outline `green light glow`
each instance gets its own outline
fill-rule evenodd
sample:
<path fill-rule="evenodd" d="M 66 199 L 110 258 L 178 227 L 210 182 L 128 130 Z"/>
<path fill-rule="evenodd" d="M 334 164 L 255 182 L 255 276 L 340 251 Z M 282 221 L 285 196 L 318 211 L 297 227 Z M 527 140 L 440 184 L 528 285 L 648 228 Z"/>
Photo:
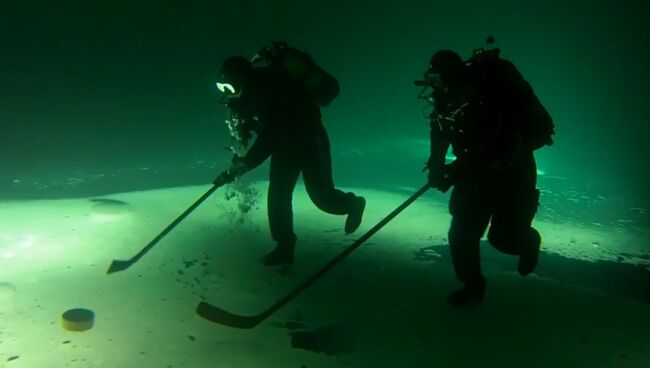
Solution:
<path fill-rule="evenodd" d="M 220 92 L 225 93 L 226 93 L 226 89 L 227 90 L 229 94 L 236 94 L 236 92 L 235 87 L 228 83 L 221 83 L 217 82 L 216 85 Z"/>

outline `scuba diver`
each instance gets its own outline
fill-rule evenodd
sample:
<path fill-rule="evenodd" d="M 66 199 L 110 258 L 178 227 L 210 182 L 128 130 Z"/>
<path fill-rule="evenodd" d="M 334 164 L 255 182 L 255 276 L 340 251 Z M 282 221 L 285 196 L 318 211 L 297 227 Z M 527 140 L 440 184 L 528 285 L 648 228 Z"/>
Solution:
<path fill-rule="evenodd" d="M 338 82 L 314 63 L 310 56 L 280 41 L 260 51 L 251 61 L 241 56 L 234 56 L 225 60 L 220 71 L 223 83 L 216 84 L 224 94 L 224 101 L 231 115 L 227 120 L 232 133 L 246 146 L 254 132 L 256 139 L 246 152 L 235 153 L 230 171 L 236 177 L 259 166 L 270 157 L 270 174 L 268 192 L 268 217 L 271 235 L 276 244 L 275 249 L 264 257 L 264 264 L 269 265 L 289 264 L 293 262 L 295 245 L 297 241 L 293 226 L 292 200 L 294 188 L 301 173 L 309 197 L 318 208 L 329 214 L 346 215 L 345 232 L 349 234 L 357 230 L 361 223 L 366 203 L 365 198 L 336 189 L 333 181 L 329 138 L 321 119 L 320 106 L 327 106 L 338 94 Z M 255 66 L 261 62 L 266 62 L 267 66 Z"/>
<path fill-rule="evenodd" d="M 449 210 L 452 217 L 448 237 L 452 261 L 457 279 L 464 284 L 462 288 L 449 294 L 446 301 L 455 307 L 483 300 L 487 284 L 481 270 L 479 246 L 481 239 L 489 224 L 488 242 L 502 253 L 519 256 L 518 271 L 523 277 L 533 272 L 538 262 L 541 240 L 540 234 L 531 225 L 539 203 L 539 192 L 536 188 L 536 164 L 533 151 L 545 145 L 553 145 L 554 126 L 551 117 L 539 101 L 528 83 L 512 63 L 499 57 L 499 49 L 476 49 L 472 58 L 464 62 L 458 54 L 449 50 L 441 50 L 434 53 L 423 81 L 415 81 L 416 85 L 425 87 L 419 97 L 425 97 L 433 103 L 434 111 L 430 115 L 431 152 L 427 167 L 429 185 L 445 193 L 453 185 L 449 203 Z M 450 145 L 456 159 L 449 163 L 445 159 Z"/>

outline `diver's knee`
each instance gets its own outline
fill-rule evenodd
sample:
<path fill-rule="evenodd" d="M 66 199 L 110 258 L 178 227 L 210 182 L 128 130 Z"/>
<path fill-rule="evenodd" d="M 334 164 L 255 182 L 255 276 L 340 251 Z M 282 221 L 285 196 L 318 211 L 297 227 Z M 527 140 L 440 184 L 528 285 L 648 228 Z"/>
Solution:
<path fill-rule="evenodd" d="M 541 242 L 541 236 L 534 228 L 530 227 L 520 230 L 513 229 L 491 228 L 488 233 L 487 237 L 490 244 L 496 249 L 501 252 L 512 255 L 519 255 L 521 251 L 522 247 L 535 246 L 539 245 Z"/>
<path fill-rule="evenodd" d="M 505 232 L 501 230 L 497 230 L 493 227 L 491 227 L 488 232 L 487 236 L 488 242 L 494 246 L 504 243 L 508 241 L 508 237 L 505 233 Z"/>
<path fill-rule="evenodd" d="M 529 231 L 529 238 L 528 240 L 530 244 L 536 246 L 541 244 L 542 238 L 540 234 L 537 230 L 530 226 Z"/>
<path fill-rule="evenodd" d="M 330 202 L 324 192 L 324 191 L 320 190 L 316 190 L 312 189 L 313 190 L 308 190 L 308 195 L 314 205 L 321 210 L 328 208 L 328 203 Z"/>
<path fill-rule="evenodd" d="M 518 243 L 521 241 L 521 237 L 511 230 L 507 230 L 499 228 L 490 228 L 487 235 L 488 241 L 494 248 L 501 252 L 508 254 L 515 255 L 519 253 L 519 247 Z"/>

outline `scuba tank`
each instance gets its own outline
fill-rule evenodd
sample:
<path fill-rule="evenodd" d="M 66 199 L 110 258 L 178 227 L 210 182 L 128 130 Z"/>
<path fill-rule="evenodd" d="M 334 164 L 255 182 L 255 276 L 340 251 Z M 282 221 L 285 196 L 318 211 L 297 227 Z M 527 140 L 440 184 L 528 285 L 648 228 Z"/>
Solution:
<path fill-rule="evenodd" d="M 320 106 L 327 106 L 339 95 L 339 83 L 333 76 L 316 64 L 310 55 L 296 48 L 289 47 L 286 42 L 279 41 L 263 48 L 250 60 L 251 66 L 258 66 L 262 64 L 269 68 L 279 70 L 286 79 L 300 85 L 313 99 Z M 225 121 L 230 135 L 232 143 L 229 149 L 236 156 L 242 156 L 246 153 L 249 143 L 259 126 L 257 118 L 246 113 L 247 109 L 243 107 L 237 91 L 227 84 L 217 82 L 217 86 L 221 92 L 225 93 L 220 102 L 227 107 L 227 113 Z"/>
<path fill-rule="evenodd" d="M 490 79 L 487 83 L 500 83 L 504 82 L 528 86 L 529 91 L 519 105 L 517 113 L 517 123 L 528 148 L 534 151 L 546 145 L 553 145 L 553 136 L 555 132 L 555 126 L 552 118 L 537 96 L 511 62 L 500 58 L 500 48 L 475 48 L 470 58 L 464 61 L 465 66 L 474 70 L 482 78 Z M 413 83 L 422 89 L 418 97 L 427 101 L 425 116 L 430 119 L 436 116 L 435 105 L 435 88 L 437 84 L 436 75 L 426 72 L 422 80 L 418 80 Z M 487 38 L 486 43 L 493 44 L 495 39 L 491 36 Z"/>
<path fill-rule="evenodd" d="M 274 42 L 269 46 L 265 47 L 256 54 L 251 61 L 255 65 L 264 62 L 271 68 L 277 68 L 291 80 L 295 81 L 301 84 L 307 92 L 313 96 L 315 102 L 320 106 L 324 107 L 330 105 L 333 100 L 338 96 L 340 90 L 338 81 L 333 76 L 317 65 L 311 56 L 307 53 L 293 47 L 289 47 L 285 41 Z"/>
<path fill-rule="evenodd" d="M 555 126 L 552 117 L 528 83 L 523 77 L 512 63 L 500 58 L 501 49 L 497 48 L 488 49 L 478 48 L 473 50 L 473 55 L 464 63 L 469 67 L 474 67 L 480 69 L 486 69 L 485 73 L 491 74 L 495 74 L 497 78 L 507 80 L 511 83 L 528 86 L 529 93 L 519 107 L 518 126 L 529 149 L 534 151 L 546 145 L 550 146 L 553 145 L 553 136 L 555 133 Z M 489 45 L 494 43 L 494 39 L 491 35 L 486 41 Z"/>
<path fill-rule="evenodd" d="M 485 48 L 475 48 L 472 53 L 472 55 L 469 59 L 465 61 L 465 66 L 470 66 L 478 62 L 488 59 L 499 59 L 501 50 L 498 48 L 487 49 Z M 495 40 L 493 36 L 488 36 L 485 42 L 490 45 L 494 44 Z"/>

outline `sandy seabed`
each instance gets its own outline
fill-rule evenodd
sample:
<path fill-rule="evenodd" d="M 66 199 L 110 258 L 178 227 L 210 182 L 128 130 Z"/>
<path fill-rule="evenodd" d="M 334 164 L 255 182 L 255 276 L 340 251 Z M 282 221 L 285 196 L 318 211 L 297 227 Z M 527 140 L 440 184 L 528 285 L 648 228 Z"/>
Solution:
<path fill-rule="evenodd" d="M 253 185 L 259 193 L 257 206 L 242 216 L 236 199 L 228 199 L 220 189 L 132 268 L 109 276 L 105 273 L 112 259 L 129 259 L 209 188 L 201 186 L 116 194 L 96 199 L 0 202 L 0 367 L 125 367 L 237 367 L 296 367 L 650 367 L 650 305 L 609 295 L 594 289 L 533 275 L 522 279 L 513 269 L 486 272 L 490 288 L 483 304 L 452 310 L 443 300 L 449 291 L 457 286 L 449 261 L 444 255 L 449 216 L 445 205 L 427 194 L 302 295 L 253 330 L 239 330 L 214 324 L 198 317 L 193 311 L 201 299 L 241 314 L 257 314 L 310 275 L 407 198 L 409 193 L 347 188 L 367 197 L 368 205 L 362 227 L 356 235 L 343 235 L 343 218 L 324 214 L 313 207 L 301 185 L 297 188 L 294 202 L 296 231 L 300 235 L 295 264 L 289 267 L 264 267 L 259 258 L 273 247 L 266 224 L 265 182 Z M 594 229 L 538 221 L 535 225 L 544 236 L 544 252 L 591 262 L 615 260 L 618 253 L 641 253 L 648 240 L 602 228 Z M 60 317 L 65 310 L 78 307 L 89 308 L 96 313 L 95 327 L 80 334 L 62 329 Z M 306 350 L 292 347 L 292 333 L 325 327 L 332 333 L 318 340 L 318 349 Z M 429 257 L 415 257 L 425 249 Z"/>

